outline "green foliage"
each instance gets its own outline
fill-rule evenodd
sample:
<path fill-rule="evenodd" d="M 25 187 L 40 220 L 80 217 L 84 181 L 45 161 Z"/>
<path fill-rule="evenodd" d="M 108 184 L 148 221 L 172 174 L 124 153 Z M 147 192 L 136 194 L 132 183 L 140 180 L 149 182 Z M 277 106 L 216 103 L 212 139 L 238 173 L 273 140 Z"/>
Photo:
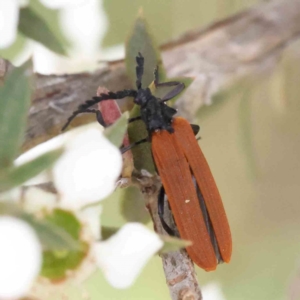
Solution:
<path fill-rule="evenodd" d="M 145 224 L 147 224 L 150 220 L 150 216 L 145 206 L 145 204 L 142 193 L 141 192 L 137 187 L 133 186 L 132 186 L 122 190 L 121 199 L 121 212 L 126 221 L 131 222 L 139 222 Z"/>
<path fill-rule="evenodd" d="M 19 152 L 19 149 L 23 140 L 26 127 L 26 120 L 31 98 L 31 79 L 30 81 L 31 70 L 30 61 L 19 68 L 15 68 L 6 76 L 4 84 L 0 89 L 0 145 L 0 193 L 7 191 L 20 185 L 48 168 L 58 159 L 62 152 L 62 148 L 44 154 L 30 161 L 19 166 L 14 166 L 13 162 Z M 84 256 L 87 247 L 84 243 L 79 241 L 79 229 L 80 223 L 69 213 L 62 213 L 55 211 L 52 216 L 45 219 L 38 219 L 22 210 L 19 206 L 8 202 L 0 202 L 0 215 L 10 215 L 22 219 L 31 225 L 35 230 L 40 239 L 44 251 L 44 267 L 43 271 L 46 275 L 51 273 L 51 278 L 57 278 L 68 269 L 77 266 Z M 57 253 L 71 253 L 61 264 L 61 255 L 59 263 L 56 262 Z M 51 259 L 51 265 L 47 265 Z"/>
<path fill-rule="evenodd" d="M 116 233 L 120 228 L 116 227 L 105 226 L 101 226 L 101 238 L 102 240 L 106 240 Z"/>
<path fill-rule="evenodd" d="M 16 157 L 23 139 L 24 132 L 26 127 L 26 120 L 31 98 L 30 76 L 31 70 L 31 62 L 28 62 L 19 68 L 13 69 L 6 77 L 4 86 L 0 87 L 0 146 L 0 169 L 6 168 L 11 166 L 13 161 Z"/>
<path fill-rule="evenodd" d="M 67 220 L 66 218 L 64 226 L 60 224 L 56 224 L 52 222 L 47 220 L 43 220 L 35 219 L 32 216 L 28 215 L 24 218 L 35 230 L 39 237 L 44 250 L 45 251 L 55 251 L 53 252 L 62 251 L 75 251 L 80 249 L 79 244 L 71 234 L 66 230 Z"/>
<path fill-rule="evenodd" d="M 127 114 L 123 114 L 114 124 L 105 129 L 104 133 L 107 138 L 117 147 L 120 147 L 122 144 L 123 139 L 127 129 Z"/>
<path fill-rule="evenodd" d="M 81 224 L 71 212 L 60 209 L 56 209 L 52 212 L 43 218 L 37 218 L 25 212 L 17 205 L 7 202 L 0 202 L 0 215 L 10 215 L 22 219 L 32 226 L 36 232 L 43 248 L 43 264 L 41 272 L 41 275 L 53 281 L 62 280 L 66 277 L 66 271 L 78 268 L 88 251 L 89 247 L 87 243 L 80 240 L 80 235 L 82 228 Z"/>
<path fill-rule="evenodd" d="M 26 127 L 26 120 L 31 98 L 31 62 L 29 61 L 19 68 L 14 68 L 5 78 L 4 84 L 0 89 L 0 104 L 1 108 L 0 113 L 0 184 L 0 193 L 11 189 L 21 184 L 42 172 L 53 164 L 61 154 L 63 150 L 59 149 L 47 153 L 29 162 L 17 167 L 12 164 L 19 152 L 19 149 L 23 140 Z"/>
<path fill-rule="evenodd" d="M 104 0 L 102 3 L 108 19 L 108 23 L 114 25 L 108 27 L 102 45 L 105 47 L 113 46 L 124 42 L 124 39 L 132 25 L 132 20 L 134 20 L 136 16 L 136 12 L 142 7 L 146 18 L 149 23 L 150 27 L 155 34 L 156 39 L 160 43 L 167 40 L 172 36 L 174 26 L 173 15 L 169 13 L 174 7 L 174 1 L 166 0 L 167 1 L 155 0 L 124 0 L 120 4 L 118 1 Z M 124 10 L 119 8 L 121 4 L 125 8 L 126 8 L 126 17 L 124 17 Z"/>
<path fill-rule="evenodd" d="M 44 251 L 43 256 L 43 264 L 42 268 L 41 275 L 51 280 L 55 281 L 64 279 L 68 270 L 74 270 L 79 267 L 82 261 L 86 255 L 89 249 L 88 244 L 80 240 L 81 224 L 74 215 L 70 212 L 59 209 L 55 209 L 53 213 L 46 217 L 46 221 L 50 223 L 56 227 L 62 228 L 69 234 L 79 247 L 65 250 L 63 251 L 58 250 L 52 251 L 53 250 Z"/>
<path fill-rule="evenodd" d="M 141 10 L 136 20 L 131 33 L 127 41 L 126 46 L 126 56 L 125 61 L 127 73 L 134 84 L 136 80 L 135 66 L 136 68 L 136 57 L 139 52 L 143 55 L 145 59 L 144 72 L 142 82 L 142 87 L 148 87 L 153 80 L 153 72 L 157 65 L 159 66 L 159 75 L 162 80 L 166 78 L 165 71 L 162 65 L 162 60 L 159 51 L 158 47 L 155 42 L 149 29 L 146 21 L 143 16 L 142 12 Z"/>
<path fill-rule="evenodd" d="M 67 55 L 64 47 L 58 39 L 52 32 L 45 21 L 39 15 L 35 13 L 31 7 L 27 7 L 20 10 L 19 24 L 18 29 L 23 35 L 36 41 L 42 44 L 46 47 L 55 52 L 62 55 Z"/>
<path fill-rule="evenodd" d="M 139 52 L 144 56 L 145 60 L 144 71 L 142 83 L 143 88 L 149 86 L 153 80 L 153 72 L 158 63 L 160 64 L 159 72 L 163 79 L 165 77 L 165 73 L 161 63 L 161 58 L 157 47 L 148 28 L 147 24 L 141 12 L 140 13 L 133 27 L 132 31 L 127 40 L 126 47 L 126 56 L 125 61 L 127 73 L 134 84 L 136 80 L 136 75 L 135 71 L 136 65 L 136 57 Z M 151 147 L 149 143 L 144 143 L 136 147 L 131 150 L 133 153 L 135 169 L 139 170 L 144 169 L 151 173 L 155 173 L 155 168 L 151 153 Z M 128 125 L 128 131 L 130 142 L 133 143 L 142 139 L 149 135 L 143 122 L 137 121 Z M 130 114 L 130 117 L 134 117 L 140 114 L 139 107 L 135 105 Z"/>
<path fill-rule="evenodd" d="M 0 192 L 4 192 L 9 190 L 20 185 L 25 182 L 41 173 L 43 171 L 48 168 L 59 158 L 62 153 L 62 148 L 57 150 L 51 151 L 47 153 L 42 155 L 35 159 L 27 163 L 25 163 L 18 167 L 13 167 L 3 170 L 0 174 Z"/>
<path fill-rule="evenodd" d="M 1 48 L 0 51 L 0 57 L 3 58 L 4 58 L 10 61 L 19 55 L 19 54 L 25 46 L 26 44 L 27 39 L 23 35 L 18 32 L 16 38 L 14 42 L 10 47 L 6 48 Z"/>
<path fill-rule="evenodd" d="M 1 108 L 0 113 L 0 170 L 0 192 L 3 192 L 13 188 L 21 184 L 40 173 L 47 168 L 51 166 L 60 155 L 62 151 L 60 150 L 56 150 L 45 154 L 33 160 L 18 167 L 13 167 L 13 162 L 17 155 L 24 136 L 26 125 L 26 120 L 31 98 L 31 62 L 28 62 L 19 68 L 15 68 L 6 76 L 4 85 L 0 89 L 0 104 Z"/>
<path fill-rule="evenodd" d="M 5 79 L 5 84 L 0 89 L 0 104 L 1 108 L 0 113 L 0 144 L 2 145 L 0 148 L 0 166 L 1 170 L 0 175 L 0 192 L 3 192 L 23 183 L 29 179 L 37 175 L 52 164 L 57 159 L 62 152 L 58 150 L 43 155 L 36 159 L 19 167 L 14 167 L 13 162 L 19 151 L 20 146 L 23 140 L 24 133 L 26 126 L 26 120 L 31 98 L 31 82 L 30 78 L 31 70 L 31 63 L 28 62 L 19 68 L 15 68 L 9 73 Z"/>
<path fill-rule="evenodd" d="M 191 78 L 176 78 L 166 79 L 166 72 L 162 64 L 162 60 L 159 49 L 155 42 L 149 29 L 146 21 L 143 16 L 142 11 L 140 11 L 126 44 L 126 55 L 125 62 L 128 75 L 134 84 L 136 80 L 136 57 L 139 52 L 144 56 L 145 60 L 144 67 L 144 71 L 142 79 L 142 86 L 144 87 L 151 86 L 152 91 L 158 98 L 170 91 L 170 87 L 160 87 L 156 89 L 153 84 L 155 67 L 159 67 L 159 82 L 172 81 L 179 81 L 184 83 L 187 88 L 192 83 L 193 79 Z M 150 143 L 144 143 L 132 149 L 134 160 L 134 165 L 137 170 L 145 169 L 152 174 L 156 172 L 151 152 L 151 147 Z M 130 142 L 133 143 L 142 139 L 148 136 L 148 133 L 144 124 L 141 120 L 128 125 L 128 131 Z M 140 108 L 136 104 L 130 112 L 130 117 L 132 118 L 140 115 Z M 178 96 L 172 100 L 171 104 L 175 102 Z"/>

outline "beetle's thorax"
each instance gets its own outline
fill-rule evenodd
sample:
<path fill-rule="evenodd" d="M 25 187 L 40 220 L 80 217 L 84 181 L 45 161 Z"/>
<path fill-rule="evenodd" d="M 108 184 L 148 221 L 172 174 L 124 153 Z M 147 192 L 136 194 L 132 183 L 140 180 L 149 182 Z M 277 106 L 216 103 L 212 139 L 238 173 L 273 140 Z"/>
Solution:
<path fill-rule="evenodd" d="M 168 106 L 158 98 L 154 96 L 151 92 L 149 88 L 143 89 L 138 90 L 138 94 L 134 102 L 138 105 L 140 105 L 141 115 L 142 120 L 145 122 L 148 131 L 151 132 L 159 130 L 168 130 L 169 132 L 173 132 L 172 123 L 173 117 L 176 113 L 176 110 Z"/>

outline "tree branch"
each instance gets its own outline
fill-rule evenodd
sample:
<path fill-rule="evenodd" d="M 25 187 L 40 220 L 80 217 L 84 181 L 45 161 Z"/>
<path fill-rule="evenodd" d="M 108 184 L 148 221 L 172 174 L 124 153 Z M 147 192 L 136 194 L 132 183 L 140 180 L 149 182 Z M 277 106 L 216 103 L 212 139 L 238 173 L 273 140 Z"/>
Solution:
<path fill-rule="evenodd" d="M 190 88 L 176 104 L 181 114 L 190 120 L 194 114 L 202 105 L 211 103 L 211 97 L 223 87 L 228 84 L 235 82 L 246 76 L 256 76 L 275 67 L 284 49 L 292 42 L 299 38 L 300 28 L 300 0 L 285 1 L 281 0 L 273 0 L 261 4 L 252 9 L 247 10 L 215 24 L 207 28 L 189 32 L 175 41 L 163 46 L 163 60 L 170 76 L 188 76 L 197 77 Z"/>
<path fill-rule="evenodd" d="M 193 113 L 199 109 L 204 103 L 210 103 L 212 95 L 221 89 L 225 85 L 236 81 L 246 76 L 255 76 L 259 73 L 269 70 L 275 66 L 281 54 L 288 44 L 298 38 L 300 31 L 300 0 L 274 0 L 266 2 L 215 24 L 207 28 L 188 32 L 183 36 L 163 46 L 162 57 L 168 73 L 169 77 L 186 76 L 193 76 L 197 78 L 184 95 L 177 102 L 180 114 L 189 119 L 193 118 Z M 34 97 L 29 115 L 29 121 L 23 150 L 28 149 L 58 134 L 66 119 L 78 105 L 95 94 L 98 86 L 104 86 L 113 91 L 131 87 L 130 82 L 126 74 L 123 60 L 106 65 L 92 73 L 84 73 L 69 75 L 57 75 L 45 76 L 37 74 Z M 77 126 L 91 120 L 90 116 L 77 119 L 73 126 Z"/>

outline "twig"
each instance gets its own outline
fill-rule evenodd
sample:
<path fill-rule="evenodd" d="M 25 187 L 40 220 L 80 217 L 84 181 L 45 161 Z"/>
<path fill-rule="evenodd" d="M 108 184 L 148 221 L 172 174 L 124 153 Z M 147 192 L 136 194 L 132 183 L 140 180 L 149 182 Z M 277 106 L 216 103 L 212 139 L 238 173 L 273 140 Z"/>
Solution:
<path fill-rule="evenodd" d="M 198 283 L 193 263 L 185 250 L 179 250 L 171 252 L 165 254 L 161 254 L 166 281 L 169 288 L 170 294 L 172 300 L 202 300 L 202 297 L 200 287 Z M 145 197 L 147 207 L 152 218 L 155 230 L 158 234 L 162 235 L 166 234 L 161 224 L 157 210 L 157 194 L 161 184 L 159 177 L 146 173 L 142 174 L 136 174 L 135 178 L 139 185 Z M 165 210 L 164 219 L 176 233 L 177 230 L 173 220 L 172 214 L 166 202 L 164 212 Z"/>
<path fill-rule="evenodd" d="M 177 40 L 163 46 L 163 60 L 170 76 L 195 76 L 196 80 L 189 89 L 176 104 L 181 114 L 190 120 L 201 105 L 211 103 L 211 96 L 220 90 L 226 85 L 237 81 L 246 76 L 257 76 L 273 69 L 276 65 L 284 49 L 292 42 L 299 38 L 300 30 L 300 0 L 285 1 L 281 0 L 266 1 L 252 9 L 247 10 L 215 24 L 207 28 L 189 32 Z"/>

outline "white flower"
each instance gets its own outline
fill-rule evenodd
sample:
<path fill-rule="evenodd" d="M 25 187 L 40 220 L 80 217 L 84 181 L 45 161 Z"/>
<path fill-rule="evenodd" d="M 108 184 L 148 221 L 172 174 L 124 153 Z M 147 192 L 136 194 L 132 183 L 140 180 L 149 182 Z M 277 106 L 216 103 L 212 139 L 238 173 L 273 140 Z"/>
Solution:
<path fill-rule="evenodd" d="M 121 172 L 122 164 L 122 157 L 120 151 L 104 137 L 101 131 L 95 128 L 90 128 L 80 133 L 67 144 L 65 153 L 59 159 L 53 168 L 54 182 L 62 198 L 62 206 L 69 208 L 79 208 L 85 205 L 101 200 L 106 197 L 114 190 L 116 181 Z"/>
<path fill-rule="evenodd" d="M 66 132 L 66 133 L 55 137 L 45 142 L 38 145 L 24 153 L 17 158 L 14 163 L 15 166 L 20 166 L 31 161 L 40 156 L 50 151 L 55 150 L 62 148 L 67 139 L 71 137 L 73 133 L 69 132 Z M 52 181 L 49 173 L 48 170 L 47 170 L 32 178 L 30 179 L 26 182 L 22 184 L 25 185 L 35 185 Z"/>
<path fill-rule="evenodd" d="M 96 258 L 97 264 L 103 271 L 106 278 L 113 287 L 122 289 L 128 287 L 133 284 L 133 283 L 149 259 L 162 247 L 163 243 L 156 234 L 148 229 L 143 225 L 139 223 L 128 223 L 121 228 L 117 233 L 104 242 L 100 242 L 95 245 Z"/>
<path fill-rule="evenodd" d="M 16 37 L 17 28 L 19 15 L 19 1 L 15 0 L 0 0 L 0 48 L 4 48 L 10 46 L 14 41 Z"/>
<path fill-rule="evenodd" d="M 28 5 L 29 0 L 0 0 L 0 48 L 5 48 L 10 46 L 15 40 L 17 32 L 18 21 L 19 17 L 19 10 L 21 6 Z M 69 5 L 79 5 L 90 0 L 40 0 L 42 4 L 50 8 L 54 9 L 63 8 Z"/>
<path fill-rule="evenodd" d="M 38 239 L 33 229 L 25 222 L 15 218 L 7 216 L 2 216 L 0 219 L 0 236 L 2 239 L 0 250 L 0 299 L 15 299 L 26 295 L 39 272 L 41 267 L 42 257 L 41 253 L 42 249 Z"/>
<path fill-rule="evenodd" d="M 95 206 L 87 207 L 85 208 L 78 213 L 78 216 L 83 223 L 88 227 L 90 232 L 93 237 L 94 240 L 100 240 L 101 236 L 101 218 L 100 218 L 102 211 L 102 206 L 98 205 L 93 205 Z"/>
<path fill-rule="evenodd" d="M 3 193 L 0 193 L 0 202 L 3 201 L 8 201 L 18 202 L 22 194 L 21 188 L 19 187 L 17 187 Z"/>
<path fill-rule="evenodd" d="M 67 270 L 65 278 L 54 284 L 46 278 L 40 277 L 34 284 L 28 296 L 39 299 L 49 299 L 47 298 L 59 299 L 64 298 L 63 296 L 66 286 L 73 285 L 80 287 L 82 283 L 94 273 L 98 270 L 95 264 L 95 257 L 93 249 L 94 243 L 100 239 L 101 221 L 100 223 L 101 217 L 102 207 L 98 204 L 73 212 L 73 216 L 77 218 L 81 225 L 80 232 L 80 240 L 90 245 L 89 250 L 83 261 L 79 263 L 75 269 L 71 270 Z M 38 217 L 42 218 L 46 215 L 51 214 L 54 209 L 59 208 L 56 195 L 45 191 L 35 187 L 31 187 L 24 191 L 21 204 L 23 209 L 27 212 L 31 213 Z"/>
<path fill-rule="evenodd" d="M 38 215 L 42 213 L 50 212 L 54 209 L 58 207 L 57 203 L 58 205 L 57 197 L 55 194 L 47 192 L 41 189 L 35 187 L 32 187 L 28 188 L 23 192 L 21 204 L 23 209 L 28 213 Z"/>

